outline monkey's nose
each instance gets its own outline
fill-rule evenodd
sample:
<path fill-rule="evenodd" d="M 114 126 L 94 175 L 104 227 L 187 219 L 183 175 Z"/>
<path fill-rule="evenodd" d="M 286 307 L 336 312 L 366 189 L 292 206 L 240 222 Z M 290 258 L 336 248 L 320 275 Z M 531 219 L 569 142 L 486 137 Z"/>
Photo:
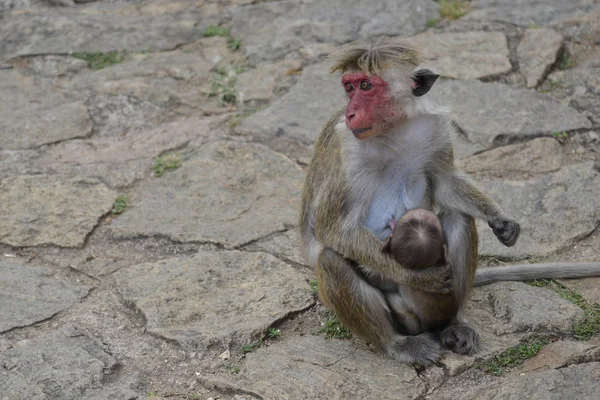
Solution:
<path fill-rule="evenodd" d="M 350 120 L 351 122 L 352 118 L 353 120 L 356 114 L 354 113 L 349 113 L 351 114 L 346 114 L 346 118 L 349 122 Z"/>

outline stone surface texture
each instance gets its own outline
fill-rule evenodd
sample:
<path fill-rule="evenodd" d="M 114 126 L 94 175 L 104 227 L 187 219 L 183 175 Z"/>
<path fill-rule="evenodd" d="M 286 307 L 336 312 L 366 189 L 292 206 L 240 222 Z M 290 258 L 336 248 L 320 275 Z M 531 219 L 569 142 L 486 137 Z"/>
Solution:
<path fill-rule="evenodd" d="M 189 346 L 210 346 L 227 344 L 231 342 L 244 343 L 265 332 L 270 325 L 292 313 L 305 309 L 313 303 L 313 297 L 309 286 L 298 272 L 274 257 L 264 253 L 233 252 L 201 252 L 189 259 L 173 258 L 153 263 L 141 264 L 119 271 L 114 275 L 120 292 L 126 300 L 131 302 L 144 314 L 149 331 Z"/>
<path fill-rule="evenodd" d="M 594 200 L 600 193 L 596 189 L 600 183 L 600 174 L 594 167 L 593 162 L 566 167 L 557 172 L 527 181 L 506 181 L 494 180 L 477 185 L 506 210 L 510 210 L 512 216 L 520 223 L 522 231 L 528 235 L 522 235 L 513 247 L 506 247 L 500 243 L 486 223 L 478 221 L 480 254 L 520 259 L 530 256 L 542 256 L 566 247 L 579 239 L 588 235 L 596 229 L 600 220 L 600 209 Z"/>
<path fill-rule="evenodd" d="M 372 5 L 356 0 L 347 1 L 335 0 L 325 2 L 305 1 L 266 2 L 234 9 L 232 20 L 232 33 L 236 36 L 244 38 L 244 52 L 252 63 L 267 59 L 277 59 L 302 48 L 311 43 L 325 42 L 339 44 L 361 39 L 367 39 L 382 35 L 410 35 L 424 29 L 427 21 L 437 17 L 437 4 L 430 0 L 420 1 L 412 0 L 400 2 L 389 0 L 378 1 Z"/>
<path fill-rule="evenodd" d="M 501 32 L 462 32 L 438 34 L 430 31 L 409 38 L 408 41 L 416 47 L 422 49 L 426 64 L 443 77 L 455 79 L 478 79 L 503 74 L 511 71 L 512 67 L 509 58 L 509 51 L 506 38 Z"/>
<path fill-rule="evenodd" d="M 264 146 L 233 141 L 216 141 L 203 146 L 179 169 L 162 178 L 155 179 L 140 193 L 140 200 L 133 205 L 131 210 L 113 223 L 112 229 L 117 236 L 132 237 L 143 235 L 163 235 L 177 241 L 194 241 L 218 243 L 228 247 L 235 247 L 254 241 L 274 232 L 282 231 L 296 223 L 303 176 L 297 166 L 284 156 L 273 152 Z M 170 208 L 164 209 L 165 200 L 171 204 Z"/>
<path fill-rule="evenodd" d="M 9 263 L 0 259 L 0 272 L 2 276 L 0 283 L 0 333 L 13 329 L 26 326 L 49 318 L 71 306 L 87 295 L 90 288 L 82 285 L 78 286 L 52 277 L 52 271 L 48 269 L 25 266 Z"/>
<path fill-rule="evenodd" d="M 535 91 L 511 87 L 497 83 L 486 83 L 474 80 L 464 81 L 453 80 L 437 83 L 430 91 L 432 97 L 436 102 L 452 107 L 452 118 L 466 136 L 468 140 L 480 150 L 487 150 L 494 146 L 533 138 L 537 136 L 545 135 L 549 136 L 553 133 L 591 127 L 590 121 L 574 109 L 564 106 L 542 94 Z M 455 99 L 461 99 L 460 103 Z"/>
<path fill-rule="evenodd" d="M 55 245 L 65 247 L 83 246 L 86 237 L 98 223 L 99 219 L 112 209 L 113 203 L 117 195 L 99 180 L 82 178 L 68 178 L 52 175 L 24 175 L 18 177 L 6 178 L 0 181 L 0 201 L 3 205 L 0 211 L 0 217 L 3 222 L 0 229 L 0 242 L 14 246 Z"/>
<path fill-rule="evenodd" d="M 597 328 L 600 277 L 566 280 L 542 288 L 522 282 L 501 282 L 473 288 L 460 317 L 480 334 L 482 349 L 470 356 L 444 351 L 438 364 L 424 369 L 394 361 L 353 335 L 347 340 L 343 329 L 315 292 L 315 273 L 304 257 L 298 242 L 298 216 L 305 176 L 318 135 L 337 109 L 342 111 L 348 101 L 338 73 L 330 74 L 331 54 L 354 41 L 371 42 L 381 37 L 402 38 L 422 51 L 423 65 L 441 75 L 424 98 L 449 109 L 456 166 L 521 225 L 521 236 L 513 247 L 502 246 L 485 221 L 477 221 L 480 269 L 515 263 L 600 261 L 600 2 L 596 0 L 477 0 L 456 2 L 431 0 L 0 0 L 0 400 L 106 400 L 411 399 L 593 399 L 600 393 L 600 335 Z M 485 367 L 519 348 L 515 365 L 496 375 Z M 549 339 L 535 356 L 521 345 Z M 574 335 L 590 328 L 591 339 Z"/>
<path fill-rule="evenodd" d="M 323 399 L 327 398 L 342 399 L 388 398 L 390 391 L 401 398 L 415 398 L 424 392 L 425 386 L 412 368 L 397 364 L 365 349 L 358 349 L 348 341 L 329 341 L 308 334 L 296 341 L 276 344 L 248 355 L 246 364 L 236 379 L 217 383 L 223 386 L 233 385 L 247 388 L 263 398 L 285 398 L 292 393 L 297 398 Z M 376 369 L 388 372 L 374 376 L 369 372 Z"/>
<path fill-rule="evenodd" d="M 551 66 L 556 62 L 557 56 L 563 45 L 563 37 L 552 29 L 530 29 L 526 30 L 523 38 L 518 47 L 519 66 L 527 81 L 527 87 L 536 87 L 540 83 Z"/>
<path fill-rule="evenodd" d="M 245 119 L 236 127 L 236 131 L 268 143 L 284 140 L 292 140 L 307 144 L 312 144 L 332 113 L 343 106 L 345 99 L 344 91 L 338 75 L 331 76 L 328 71 L 331 63 L 326 61 L 304 69 L 296 85 L 286 94 L 269 107 Z"/>

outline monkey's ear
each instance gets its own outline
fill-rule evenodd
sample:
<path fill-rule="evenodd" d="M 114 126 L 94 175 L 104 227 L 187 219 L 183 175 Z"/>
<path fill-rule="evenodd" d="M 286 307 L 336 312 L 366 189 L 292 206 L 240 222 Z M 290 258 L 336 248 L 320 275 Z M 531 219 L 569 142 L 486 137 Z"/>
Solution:
<path fill-rule="evenodd" d="M 392 243 L 391 245 L 392 239 L 392 235 L 390 235 L 386 240 L 381 250 L 384 253 L 390 253 L 391 255 L 392 249 Z"/>
<path fill-rule="evenodd" d="M 432 86 L 439 76 L 428 69 L 420 69 L 413 74 L 413 78 L 412 91 L 413 95 L 418 97 L 424 95 L 430 90 Z"/>

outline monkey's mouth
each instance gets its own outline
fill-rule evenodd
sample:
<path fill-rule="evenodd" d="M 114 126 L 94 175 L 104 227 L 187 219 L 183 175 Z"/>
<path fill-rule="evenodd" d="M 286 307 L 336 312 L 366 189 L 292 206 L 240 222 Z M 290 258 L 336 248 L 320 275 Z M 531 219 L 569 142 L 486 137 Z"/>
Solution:
<path fill-rule="evenodd" d="M 360 139 L 362 136 L 366 136 L 364 134 L 372 130 L 372 127 L 366 127 L 368 128 L 363 128 L 352 130 L 352 132 L 356 138 Z"/>

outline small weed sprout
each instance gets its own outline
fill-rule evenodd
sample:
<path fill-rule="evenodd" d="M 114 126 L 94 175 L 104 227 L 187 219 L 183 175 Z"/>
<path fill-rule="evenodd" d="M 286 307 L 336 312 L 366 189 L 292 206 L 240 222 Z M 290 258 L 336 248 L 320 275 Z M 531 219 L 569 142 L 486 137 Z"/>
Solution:
<path fill-rule="evenodd" d="M 242 346 L 241 350 L 243 354 L 249 353 L 257 349 L 262 346 L 263 342 L 262 339 L 259 339 L 258 341 Z"/>
<path fill-rule="evenodd" d="M 437 19 L 430 19 L 426 22 L 426 26 L 431 28 L 436 26 L 438 24 L 439 20 Z"/>
<path fill-rule="evenodd" d="M 318 294 L 318 281 L 315 279 L 313 279 L 309 281 L 309 284 L 312 290 L 313 294 Z"/>
<path fill-rule="evenodd" d="M 568 133 L 564 131 L 560 132 L 557 131 L 552 133 L 553 137 L 559 141 L 559 142 L 564 143 L 569 137 Z"/>
<path fill-rule="evenodd" d="M 268 333 L 267 335 L 269 339 L 276 339 L 276 338 L 280 337 L 281 333 L 280 329 L 273 328 L 269 328 Z"/>
<path fill-rule="evenodd" d="M 95 70 L 97 70 L 113 65 L 118 64 L 123 62 L 125 58 L 124 54 L 117 52 L 113 52 L 103 53 L 99 52 L 95 53 L 90 53 L 79 52 L 71 54 L 74 58 L 78 58 L 88 62 L 89 67 Z"/>
<path fill-rule="evenodd" d="M 179 168 L 182 164 L 182 160 L 180 154 L 171 153 L 169 154 L 165 154 L 158 157 L 154 160 L 154 164 L 152 168 L 154 173 L 157 177 L 161 177 L 165 172 L 169 170 L 173 170 Z"/>
<path fill-rule="evenodd" d="M 209 97 L 217 97 L 220 106 L 233 105 L 237 102 L 237 92 L 235 87 L 237 71 L 242 71 L 239 69 L 231 69 L 227 70 L 224 68 L 218 68 L 211 82 L 211 88 L 208 94 Z"/>
<path fill-rule="evenodd" d="M 457 19 L 467 14 L 471 9 L 471 4 L 469 1 L 461 0 L 442 0 L 439 2 L 440 6 L 439 10 L 440 14 L 440 17 L 448 19 Z"/>
<path fill-rule="evenodd" d="M 119 195 L 116 199 L 113 205 L 112 212 L 113 215 L 117 215 L 123 213 L 126 209 L 128 206 L 128 197 L 125 195 Z"/>
<path fill-rule="evenodd" d="M 232 365 L 228 366 L 228 367 L 232 374 L 236 374 L 240 372 L 240 370 L 239 366 L 233 365 Z"/>
<path fill-rule="evenodd" d="M 571 59 L 570 55 L 566 52 L 565 51 L 562 55 L 558 64 L 558 68 L 561 70 L 565 70 L 575 66 L 575 62 Z"/>
<path fill-rule="evenodd" d="M 241 46 L 241 40 L 233 37 L 230 32 L 230 27 L 225 27 L 213 25 L 209 25 L 205 30 L 203 34 L 204 37 L 211 37 L 218 36 L 226 38 L 227 44 L 230 50 L 235 51 L 239 50 Z"/>
<path fill-rule="evenodd" d="M 324 333 L 326 339 L 334 338 L 339 339 L 347 339 L 351 337 L 350 331 L 334 316 L 332 316 L 325 321 L 322 326 L 318 331 L 318 333 Z"/>

